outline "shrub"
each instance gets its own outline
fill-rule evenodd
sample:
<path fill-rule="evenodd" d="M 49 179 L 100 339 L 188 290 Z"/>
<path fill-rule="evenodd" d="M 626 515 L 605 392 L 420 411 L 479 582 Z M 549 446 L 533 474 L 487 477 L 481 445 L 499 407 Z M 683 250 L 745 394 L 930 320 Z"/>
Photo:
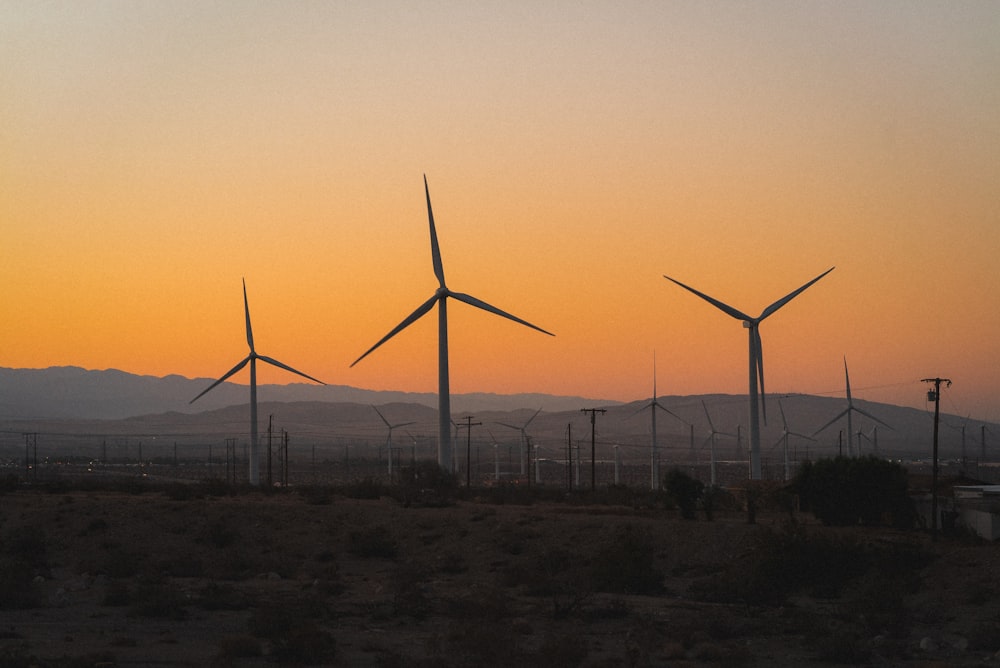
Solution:
<path fill-rule="evenodd" d="M 698 501 L 702 494 L 704 484 L 676 468 L 669 471 L 665 478 L 664 485 L 667 492 L 674 500 L 681 511 L 681 516 L 685 519 L 694 519 Z"/>
<path fill-rule="evenodd" d="M 393 490 L 397 500 L 406 506 L 415 505 L 427 507 L 441 507 L 451 505 L 459 492 L 458 477 L 432 461 L 420 461 L 411 466 L 403 468 L 400 473 L 400 482 Z"/>
<path fill-rule="evenodd" d="M 0 560 L 0 610 L 29 609 L 37 607 L 41 604 L 41 594 L 38 587 L 34 581 L 34 573 L 30 564 L 20 560 L 5 558 Z"/>
<path fill-rule="evenodd" d="M 595 590 L 612 593 L 633 594 L 660 594 L 663 590 L 664 573 L 657 568 L 655 561 L 655 548 L 649 533 L 633 525 L 625 525 L 616 531 L 599 549 L 593 561 L 592 572 Z"/>
<path fill-rule="evenodd" d="M 376 526 L 358 531 L 352 531 L 349 535 L 347 550 L 353 555 L 364 558 L 370 558 L 375 557 L 393 559 L 397 556 L 398 546 L 395 540 L 384 526 Z"/>
<path fill-rule="evenodd" d="M 791 486 L 799 494 L 802 509 L 811 512 L 826 525 L 845 526 L 861 524 L 872 526 L 888 522 L 897 527 L 912 527 L 915 520 L 913 505 L 907 491 L 908 483 L 906 471 L 901 465 L 873 456 L 854 458 L 839 456 L 835 458 L 803 463 Z"/>

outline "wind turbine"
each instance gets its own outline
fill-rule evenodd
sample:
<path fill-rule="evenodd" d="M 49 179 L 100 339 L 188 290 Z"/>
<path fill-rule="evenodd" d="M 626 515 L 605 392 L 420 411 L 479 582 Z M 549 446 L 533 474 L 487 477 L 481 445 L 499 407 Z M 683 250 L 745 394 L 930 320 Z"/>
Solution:
<path fill-rule="evenodd" d="M 259 360 L 321 384 L 325 383 L 272 358 L 256 353 L 254 343 L 244 278 L 243 284 L 246 336 L 249 352 L 247 356 L 211 385 L 189 402 L 191 404 L 239 371 L 249 363 L 250 367 L 250 408 L 251 436 L 249 466 L 249 483 L 254 486 L 259 484 L 258 424 L 257 417 L 256 361 Z"/>
<path fill-rule="evenodd" d="M 717 482 L 716 469 L 716 440 L 717 436 L 735 437 L 735 435 L 728 433 L 720 432 L 716 430 L 712 421 L 704 400 L 702 400 L 703 408 L 709 425 L 710 433 L 705 443 L 710 443 L 710 482 L 711 486 L 715 487 Z"/>
<path fill-rule="evenodd" d="M 778 403 L 783 427 L 781 436 L 775 444 L 783 444 L 784 470 L 784 480 L 788 482 L 791 478 L 789 451 L 788 445 L 790 436 L 794 436 L 812 441 L 816 440 L 809 436 L 800 433 L 792 432 L 789 428 L 783 409 L 782 403 L 779 398 Z"/>
<path fill-rule="evenodd" d="M 518 430 L 520 434 L 519 439 L 519 446 L 521 454 L 521 473 L 523 476 L 526 472 L 525 453 L 528 440 L 527 428 L 537 415 L 541 412 L 542 408 L 539 408 L 523 425 L 519 426 L 507 423 L 497 422 L 497 424 L 513 429 Z"/>
<path fill-rule="evenodd" d="M 487 427 L 487 432 L 489 435 L 493 444 L 494 452 L 494 480 L 499 482 L 500 476 L 499 453 L 499 447 L 500 445 L 491 431 Z"/>
<path fill-rule="evenodd" d="M 656 412 L 658 408 L 685 424 L 689 424 L 667 408 L 658 403 L 656 384 L 656 366 L 655 353 L 654 351 L 653 368 L 653 393 L 651 402 L 636 411 L 637 413 L 647 409 L 651 410 L 651 462 L 650 466 L 651 474 L 651 489 L 655 490 L 659 489 L 660 485 L 658 466 L 659 461 L 658 456 L 657 433 Z"/>
<path fill-rule="evenodd" d="M 749 398 L 751 459 L 750 464 L 751 479 L 757 480 L 761 478 L 759 409 L 766 425 L 766 412 L 761 338 L 759 332 L 760 323 L 835 268 L 832 267 L 818 276 L 769 306 L 758 316 L 754 318 L 664 274 L 665 278 L 707 301 L 735 319 L 741 320 L 749 335 Z M 758 408 L 758 389 L 760 396 L 760 408 Z"/>
<path fill-rule="evenodd" d="M 440 466 L 449 471 L 454 471 L 449 425 L 451 419 L 448 359 L 447 312 L 447 301 L 449 297 L 508 319 L 551 336 L 551 333 L 467 294 L 453 292 L 446 286 L 442 261 L 434 221 L 426 176 L 424 176 L 425 194 L 428 213 L 433 269 L 440 286 L 433 295 L 374 345 L 351 364 L 351 368 L 384 343 L 438 305 L 439 399 L 439 430 L 438 461 Z"/>
<path fill-rule="evenodd" d="M 378 409 L 373 404 L 372 407 L 388 428 L 388 433 L 386 443 L 386 448 L 388 455 L 388 474 L 391 481 L 392 473 L 392 443 L 391 439 L 393 429 L 411 425 L 415 423 L 413 421 L 395 424 L 391 424 Z"/>
<path fill-rule="evenodd" d="M 858 407 L 854 406 L 852 397 L 847 364 L 845 355 L 844 360 L 847 406 L 844 410 L 828 422 L 814 432 L 813 436 L 817 435 L 828 427 L 836 422 L 846 415 L 848 422 L 847 428 L 848 450 L 850 456 L 854 456 L 853 439 L 852 413 L 856 412 L 892 430 L 892 427 L 880 419 Z"/>

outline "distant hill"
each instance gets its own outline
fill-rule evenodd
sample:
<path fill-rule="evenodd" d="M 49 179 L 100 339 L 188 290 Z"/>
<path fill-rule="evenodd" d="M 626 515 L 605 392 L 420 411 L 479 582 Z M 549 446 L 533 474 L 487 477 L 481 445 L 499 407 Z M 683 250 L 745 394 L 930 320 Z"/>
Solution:
<path fill-rule="evenodd" d="M 97 371 L 67 366 L 42 369 L 0 368 L 0 419 L 122 419 L 141 415 L 173 412 L 193 414 L 248 402 L 249 386 L 225 382 L 192 405 L 190 401 L 212 383 L 215 379 L 190 379 L 176 375 L 161 377 L 136 375 L 113 369 Z M 258 400 L 285 402 L 349 402 L 363 404 L 414 403 L 437 408 L 437 393 L 415 393 L 365 390 L 348 386 L 296 383 L 287 385 L 258 385 Z M 545 407 L 550 410 L 568 410 L 596 400 L 583 398 L 532 394 L 505 395 L 485 393 L 452 394 L 452 407 L 455 412 L 508 411 L 527 406 Z M 601 405 L 613 405 L 621 402 L 600 400 Z"/>

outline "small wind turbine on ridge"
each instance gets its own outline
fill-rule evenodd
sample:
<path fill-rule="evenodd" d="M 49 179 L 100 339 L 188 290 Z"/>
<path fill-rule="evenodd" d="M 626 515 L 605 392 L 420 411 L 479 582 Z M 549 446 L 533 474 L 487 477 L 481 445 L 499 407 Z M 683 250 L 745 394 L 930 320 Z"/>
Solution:
<path fill-rule="evenodd" d="M 750 316 L 668 276 L 663 277 L 700 297 L 735 319 L 740 320 L 748 331 L 749 339 L 749 401 L 750 423 L 750 478 L 758 481 L 761 477 L 760 415 L 766 425 L 766 412 L 761 338 L 759 332 L 760 323 L 794 298 L 833 270 L 832 267 L 766 308 L 755 318 Z"/>
<path fill-rule="evenodd" d="M 496 424 L 512 429 L 518 430 L 520 434 L 519 446 L 521 454 L 521 475 L 525 475 L 526 471 L 526 452 L 530 452 L 530 446 L 527 445 L 529 438 L 526 430 L 529 425 L 538 415 L 543 408 L 539 408 L 524 424 L 519 426 L 513 424 L 498 422 Z"/>
<path fill-rule="evenodd" d="M 724 436 L 736 438 L 734 434 L 726 433 L 717 431 L 712 421 L 704 400 L 702 400 L 703 407 L 709 426 L 710 433 L 705 442 L 710 444 L 710 483 L 713 488 L 717 483 L 716 466 L 717 462 L 716 449 L 716 442 L 717 436 Z"/>
<path fill-rule="evenodd" d="M 656 360 L 654 351 L 653 364 L 653 393 L 651 402 L 636 411 L 638 413 L 649 408 L 651 412 L 651 462 L 650 466 L 651 476 L 651 489 L 655 490 L 659 489 L 661 483 L 659 477 L 656 410 L 659 409 L 679 420 L 687 426 L 687 422 L 658 402 L 656 382 Z"/>
<path fill-rule="evenodd" d="M 250 367 L 250 410 L 251 434 L 249 470 L 249 483 L 255 486 L 259 484 L 258 422 L 257 417 L 257 400 L 256 363 L 258 359 L 263 362 L 298 375 L 325 386 L 323 382 L 270 357 L 258 354 L 255 349 L 245 283 L 245 278 L 243 284 L 243 291 L 245 314 L 246 337 L 249 348 L 249 354 L 226 373 L 188 403 L 192 403 L 241 370 L 249 363 Z"/>
<path fill-rule="evenodd" d="M 798 433 L 790 430 L 784 413 L 782 404 L 779 398 L 778 402 L 779 410 L 782 420 L 782 435 L 775 444 L 783 444 L 784 472 L 784 480 L 788 482 L 791 478 L 791 470 L 788 445 L 790 436 L 794 436 L 806 439 L 810 441 L 816 441 L 813 437 Z"/>
<path fill-rule="evenodd" d="M 451 421 L 450 408 L 450 392 L 448 358 L 447 302 L 449 297 L 531 328 L 553 337 L 551 333 L 472 296 L 452 291 L 446 286 L 442 260 L 436 231 L 427 182 L 425 174 L 424 179 L 425 193 L 428 215 L 433 269 L 439 285 L 434 294 L 374 345 L 352 363 L 351 368 L 387 341 L 431 310 L 434 306 L 438 305 L 438 336 L 439 424 L 438 463 L 443 468 L 450 472 L 455 470 L 449 425 Z"/>
<path fill-rule="evenodd" d="M 832 419 L 814 432 L 813 436 L 817 435 L 828 427 L 838 421 L 846 415 L 848 422 L 847 428 L 848 448 L 848 452 L 850 456 L 854 456 L 852 414 L 856 412 L 892 430 L 892 427 L 885 422 L 860 408 L 856 407 L 853 402 L 850 384 L 848 368 L 845 355 L 844 360 L 845 381 L 846 389 L 847 407 Z"/>
<path fill-rule="evenodd" d="M 376 406 L 372 405 L 372 407 L 387 427 L 388 431 L 386 443 L 386 448 L 388 455 L 388 474 L 391 480 L 393 471 L 392 458 L 392 433 L 394 429 L 415 424 L 413 421 L 395 424 L 391 424 L 378 409 Z"/>

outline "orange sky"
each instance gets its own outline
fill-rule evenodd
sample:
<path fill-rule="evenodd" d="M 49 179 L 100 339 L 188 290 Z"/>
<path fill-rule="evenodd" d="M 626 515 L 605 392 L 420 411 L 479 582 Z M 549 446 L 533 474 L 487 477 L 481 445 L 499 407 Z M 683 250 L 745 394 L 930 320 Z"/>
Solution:
<path fill-rule="evenodd" d="M 448 284 L 556 333 L 555 339 L 451 302 L 452 391 L 541 392 L 623 400 L 648 397 L 655 349 L 661 394 L 747 391 L 747 340 L 739 323 L 662 278 L 668 274 L 752 315 L 832 265 L 838 268 L 761 325 L 769 392 L 843 393 L 843 356 L 847 356 L 857 397 L 923 407 L 923 376 L 953 378 L 943 409 L 1000 421 L 1000 197 L 1000 5 L 990 2 L 552 3 L 506 7 L 464 3 L 0 2 L 0 216 L 5 250 L 0 268 L 0 366 L 115 368 L 142 374 L 217 378 L 245 355 L 240 279 L 246 278 L 258 350 L 329 382 L 371 389 L 436 390 L 436 318 L 427 317 L 355 367 L 347 366 L 434 292 L 421 175 L 428 176 Z M 261 382 L 290 382 L 288 374 L 261 370 Z"/>

